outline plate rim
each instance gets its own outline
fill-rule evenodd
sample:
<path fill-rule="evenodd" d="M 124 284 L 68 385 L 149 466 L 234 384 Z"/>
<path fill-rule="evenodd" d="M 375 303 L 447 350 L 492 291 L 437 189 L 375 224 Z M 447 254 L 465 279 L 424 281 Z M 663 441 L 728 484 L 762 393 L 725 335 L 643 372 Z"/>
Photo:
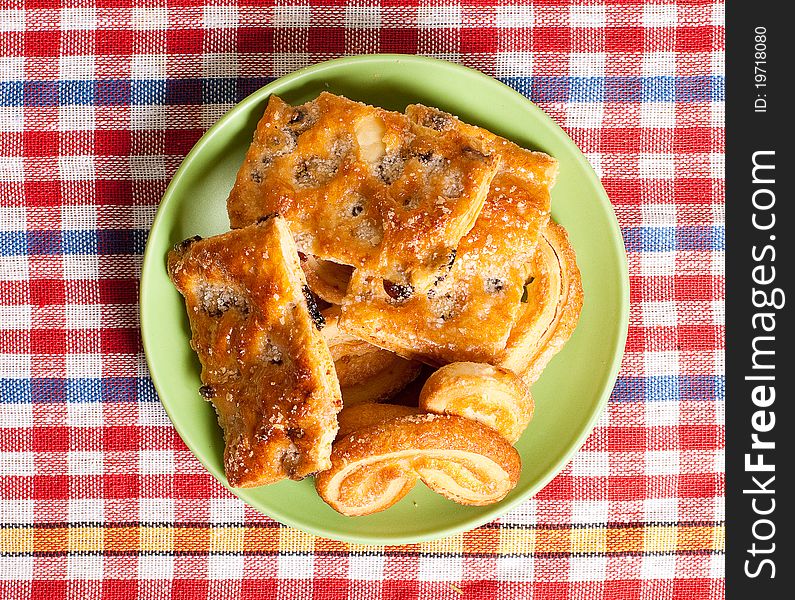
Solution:
<path fill-rule="evenodd" d="M 523 94 L 495 78 L 466 66 L 431 57 L 401 54 L 369 54 L 332 59 L 307 66 L 277 78 L 247 96 L 231 108 L 200 137 L 179 165 L 161 198 L 148 234 L 142 262 L 139 284 L 139 303 L 141 338 L 150 380 L 172 425 L 192 454 L 212 476 L 234 495 L 255 510 L 282 524 L 317 536 L 339 541 L 371 545 L 394 545 L 437 540 L 477 528 L 498 518 L 536 494 L 561 472 L 586 441 L 604 411 L 616 382 L 623 359 L 628 334 L 630 301 L 628 262 L 624 240 L 613 206 L 598 176 L 578 146 L 554 119 Z M 572 153 L 598 198 L 600 207 L 607 217 L 610 237 L 618 258 L 620 275 L 616 318 L 618 329 L 608 368 L 604 369 L 602 390 L 593 410 L 581 431 L 560 456 L 559 460 L 541 477 L 516 496 L 496 503 L 477 514 L 450 525 L 434 529 L 430 533 L 401 535 L 390 534 L 346 533 L 296 522 L 277 508 L 264 511 L 247 498 L 246 488 L 231 488 L 222 473 L 218 474 L 196 450 L 177 425 L 154 374 L 157 370 L 150 358 L 150 335 L 146 325 L 150 310 L 144 301 L 148 287 L 147 272 L 154 268 L 155 253 L 151 234 L 164 218 L 186 172 L 193 161 L 238 112 L 270 95 L 272 90 L 311 74 L 353 63 L 381 63 L 385 62 L 407 62 L 449 70 L 466 77 L 485 80 L 491 85 L 496 84 L 521 101 L 527 110 L 535 113 L 561 138 L 576 151 Z"/>

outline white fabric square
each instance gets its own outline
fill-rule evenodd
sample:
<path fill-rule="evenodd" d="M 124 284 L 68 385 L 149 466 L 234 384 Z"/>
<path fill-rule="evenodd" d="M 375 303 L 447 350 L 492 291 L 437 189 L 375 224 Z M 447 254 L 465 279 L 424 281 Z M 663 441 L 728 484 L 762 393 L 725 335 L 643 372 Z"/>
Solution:
<path fill-rule="evenodd" d="M 311 555 L 285 555 L 279 554 L 277 560 L 277 577 L 280 579 L 313 579 L 314 575 L 314 557 Z"/>
<path fill-rule="evenodd" d="M 59 79 L 68 81 L 73 80 L 89 81 L 94 79 L 95 63 L 94 55 L 78 55 L 76 56 L 63 56 L 59 58 Z"/>
<path fill-rule="evenodd" d="M 95 179 L 95 170 L 94 157 L 87 155 L 69 155 L 59 157 L 59 168 L 61 180 L 76 181 L 82 180 L 87 181 L 91 181 Z"/>
<path fill-rule="evenodd" d="M 645 454 L 645 473 L 648 475 L 674 475 L 679 474 L 680 456 L 678 451 L 647 451 Z"/>
<path fill-rule="evenodd" d="M 67 230 L 75 230 L 94 231 L 97 227 L 97 209 L 95 205 L 69 205 L 62 207 L 61 211 L 62 227 Z"/>
<path fill-rule="evenodd" d="M 210 53 L 202 55 L 202 73 L 205 78 L 227 78 L 237 76 L 240 70 L 239 57 L 238 53 Z"/>
<path fill-rule="evenodd" d="M 23 159 L 20 157 L 4 156 L 0 158 L 0 181 L 9 182 L 24 182 L 24 166 Z"/>
<path fill-rule="evenodd" d="M 163 156 L 157 156 L 137 155 L 130 157 L 130 165 L 132 178 L 135 180 L 162 180 L 166 179 L 166 170 Z"/>
<path fill-rule="evenodd" d="M 64 277 L 67 280 L 94 280 L 99 278 L 99 261 L 98 256 L 94 254 L 86 255 L 78 255 L 64 254 L 62 258 L 63 263 Z"/>
<path fill-rule="evenodd" d="M 719 581 L 725 580 L 725 554 L 715 554 L 710 557 L 709 570 L 709 578 Z"/>
<path fill-rule="evenodd" d="M 711 17 L 711 25 L 715 27 L 725 27 L 726 23 L 725 10 L 725 4 L 718 2 L 712 4 Z"/>
<path fill-rule="evenodd" d="M 607 556 L 572 556 L 570 559 L 570 581 L 604 581 L 606 576 Z"/>
<path fill-rule="evenodd" d="M 605 73 L 605 53 L 595 52 L 590 53 L 571 53 L 569 59 L 569 70 L 571 77 L 581 77 L 586 78 L 599 77 L 603 77 Z"/>
<path fill-rule="evenodd" d="M 677 322 L 677 303 L 674 301 L 661 301 L 657 302 L 641 302 L 641 308 L 643 325 L 647 327 L 662 326 L 676 326 Z"/>
<path fill-rule="evenodd" d="M 204 26 L 207 28 L 233 28 L 237 26 L 239 18 L 238 6 L 205 6 L 203 16 Z"/>
<path fill-rule="evenodd" d="M 581 524 L 602 524 L 608 522 L 609 506 L 608 501 L 604 500 L 594 501 L 576 500 L 572 502 L 572 523 Z"/>
<path fill-rule="evenodd" d="M 24 57 L 18 56 L 4 56 L 0 58 L 0 80 L 9 81 L 21 81 L 25 79 Z"/>
<path fill-rule="evenodd" d="M 101 306 L 96 304 L 92 305 L 83 305 L 65 304 L 66 320 L 66 329 L 99 329 L 101 326 Z"/>
<path fill-rule="evenodd" d="M 67 560 L 67 578 L 72 581 L 76 580 L 101 581 L 103 578 L 103 556 L 99 555 L 89 555 L 69 554 Z"/>
<path fill-rule="evenodd" d="M 217 525 L 230 524 L 239 524 L 243 523 L 245 519 L 244 514 L 244 503 L 239 499 L 236 498 L 232 499 L 211 499 L 210 504 L 210 522 Z"/>
<path fill-rule="evenodd" d="M 175 472 L 174 467 L 174 455 L 172 450 L 145 450 L 139 452 L 139 467 L 141 474 L 172 474 Z"/>
<path fill-rule="evenodd" d="M 7 132 L 17 132 L 24 131 L 24 108 L 21 106 L 5 106 L 0 108 L 0 131 Z"/>
<path fill-rule="evenodd" d="M 167 55 L 165 54 L 133 54 L 131 61 L 131 79 L 136 80 L 163 79 L 166 75 Z"/>
<path fill-rule="evenodd" d="M 519 28 L 532 27 L 534 24 L 534 12 L 532 6 L 524 5 L 501 5 L 496 7 L 495 25 L 499 28 Z"/>
<path fill-rule="evenodd" d="M 0 33 L 11 32 L 21 32 L 25 31 L 25 10 L 9 9 L 4 9 L 0 11 Z"/>
<path fill-rule="evenodd" d="M 679 366 L 678 353 L 675 351 L 663 351 L 659 352 L 645 352 L 644 359 L 646 374 L 648 377 L 659 376 L 673 376 L 679 374 Z"/>
<path fill-rule="evenodd" d="M 713 179 L 725 179 L 725 154 L 721 153 L 708 153 L 710 168 L 710 174 Z"/>
<path fill-rule="evenodd" d="M 89 131 L 95 129 L 95 111 L 93 106 L 83 105 L 63 105 L 58 107 L 58 123 L 60 131 Z"/>
<path fill-rule="evenodd" d="M 663 154 L 641 153 L 639 159 L 639 173 L 642 178 L 651 179 L 673 179 L 675 170 L 675 158 L 673 154 Z"/>
<path fill-rule="evenodd" d="M 676 571 L 676 565 L 677 555 L 645 555 L 642 562 L 641 578 L 645 580 L 660 579 L 673 579 Z"/>
<path fill-rule="evenodd" d="M 80 8 L 74 8 L 70 7 L 61 9 L 61 30 L 94 30 L 97 26 L 97 17 L 96 8 L 92 7 Z"/>
<path fill-rule="evenodd" d="M 514 52 L 498 52 L 496 56 L 495 76 L 499 77 L 530 77 L 533 73 L 533 57 L 532 52 L 526 51 L 516 51 Z"/>
<path fill-rule="evenodd" d="M 132 10 L 132 25 L 134 30 L 145 30 L 166 29 L 168 26 L 168 10 L 164 7 L 134 7 Z"/>
<path fill-rule="evenodd" d="M 102 499 L 70 499 L 68 502 L 68 522 L 73 524 L 80 523 L 102 523 L 104 520 L 104 503 Z"/>
<path fill-rule="evenodd" d="M 31 327 L 31 305 L 0 305 L 0 327 L 4 330 L 29 330 Z"/>
<path fill-rule="evenodd" d="M 71 451 L 67 453 L 67 471 L 69 475 L 99 475 L 103 473 L 104 463 L 103 453 L 94 451 Z"/>
<path fill-rule="evenodd" d="M 134 105 L 130 107 L 130 128 L 134 131 L 140 131 L 164 129 L 168 129 L 168 112 L 165 106 L 147 104 L 145 105 Z"/>
<path fill-rule="evenodd" d="M 645 426 L 652 427 L 675 426 L 679 424 L 679 419 L 680 413 L 678 401 L 653 401 L 645 403 Z"/>
<path fill-rule="evenodd" d="M 714 325 L 721 325 L 725 324 L 725 300 L 715 300 L 710 303 L 712 319 L 711 322 Z M 724 264 L 721 260 L 720 265 Z M 715 273 L 719 275 L 722 273 Z"/>
<path fill-rule="evenodd" d="M 157 207 L 153 205 L 148 206 L 146 205 L 138 205 L 130 207 L 130 213 L 132 217 L 132 227 L 138 229 L 150 229 L 153 222 Z"/>
<path fill-rule="evenodd" d="M 676 74 L 676 54 L 673 52 L 650 52 L 643 55 L 641 66 L 641 74 L 645 77 L 674 77 Z"/>
<path fill-rule="evenodd" d="M 572 474 L 575 476 L 586 476 L 590 477 L 605 476 L 609 475 L 609 452 L 579 451 L 574 457 L 572 463 Z"/>
<path fill-rule="evenodd" d="M 600 103 L 576 102 L 571 102 L 566 105 L 566 126 L 572 128 L 600 128 L 602 124 L 604 112 L 604 106 Z"/>
<path fill-rule="evenodd" d="M 307 5 L 278 5 L 273 8 L 274 14 L 274 27 L 279 28 L 306 28 L 310 26 L 311 18 L 311 7 Z"/>
<path fill-rule="evenodd" d="M 28 428 L 33 427 L 33 407 L 32 403 L 26 402 L 11 402 L 0 404 L 0 429 L 21 428 Z M 4 522 L 1 517 L 0 522 Z"/>
<path fill-rule="evenodd" d="M 208 561 L 208 577 L 212 580 L 233 580 L 242 579 L 244 568 L 244 555 L 222 555 L 214 554 L 209 556 Z"/>
<path fill-rule="evenodd" d="M 460 582 L 463 576 L 463 559 L 460 557 L 448 556 L 444 557 L 424 556 L 419 557 L 419 568 L 418 577 L 419 581 Z"/>
<path fill-rule="evenodd" d="M 18 499 L 20 500 L 0 500 L 0 523 L 11 525 L 19 525 L 32 524 L 34 519 L 34 500 Z"/>
<path fill-rule="evenodd" d="M 381 23 L 381 12 L 378 6 L 367 6 L 359 4 L 346 4 L 345 9 L 345 28 L 370 29 L 380 28 Z"/>
<path fill-rule="evenodd" d="M 174 560 L 173 556 L 162 555 L 145 555 L 138 557 L 138 578 L 145 580 L 160 580 L 164 579 L 168 580 L 173 579 L 174 564 Z"/>
<path fill-rule="evenodd" d="M 7 581 L 31 581 L 33 578 L 34 555 L 22 556 L 16 556 L 0 555 L 0 580 Z"/>
<path fill-rule="evenodd" d="M 0 206 L 0 231 L 27 231 L 26 212 L 25 207 Z"/>
<path fill-rule="evenodd" d="M 672 251 L 668 252 L 647 252 L 640 255 L 641 276 L 673 276 L 676 271 L 676 253 Z"/>
<path fill-rule="evenodd" d="M 147 523 L 173 523 L 175 519 L 175 503 L 173 499 L 165 498 L 142 498 L 139 502 L 139 517 L 142 522 Z"/>
<path fill-rule="evenodd" d="M 674 27 L 677 23 L 677 9 L 676 5 L 668 4 L 646 4 L 643 9 L 642 23 L 646 27 Z"/>
<path fill-rule="evenodd" d="M 31 359 L 30 355 L 24 354 L 0 354 L 0 379 L 29 379 L 31 375 Z M 0 274 L 2 276 L 2 269 L 0 268 Z M 1 268 L 3 263 L 0 261 Z"/>
<path fill-rule="evenodd" d="M 138 424 L 142 426 L 166 426 L 170 424 L 170 421 L 167 414 L 163 408 L 160 402 L 143 402 L 138 404 Z"/>
<path fill-rule="evenodd" d="M 0 452 L 0 475 L 30 476 L 34 474 L 34 452 Z"/>
<path fill-rule="evenodd" d="M 453 28 L 461 26 L 461 9 L 460 5 L 451 5 L 418 6 L 417 23 L 419 28 Z"/>
<path fill-rule="evenodd" d="M 349 566 L 349 570 L 348 575 L 350 579 L 362 581 L 382 581 L 384 578 L 384 571 L 385 557 L 380 554 L 369 556 L 359 556 L 354 554 L 349 556 L 348 562 Z"/>
<path fill-rule="evenodd" d="M 496 560 L 496 576 L 498 580 L 505 581 L 528 582 L 534 580 L 534 560 L 532 556 L 498 556 Z"/>
<path fill-rule="evenodd" d="M 67 377 L 76 379 L 89 378 L 101 378 L 102 374 L 102 357 L 98 354 L 68 354 L 66 357 L 66 369 Z"/>
<path fill-rule="evenodd" d="M 674 498 L 661 498 L 657 499 L 644 499 L 643 504 L 644 521 L 658 523 L 673 523 L 677 522 L 679 517 L 678 510 L 678 499 Z"/>
<path fill-rule="evenodd" d="M 640 126 L 644 128 L 674 128 L 676 125 L 676 103 L 670 102 L 649 102 L 640 104 Z"/>
<path fill-rule="evenodd" d="M 576 5 L 570 7 L 570 23 L 572 27 L 598 28 L 605 27 L 606 23 L 606 9 L 604 5 L 598 5 Z"/>
<path fill-rule="evenodd" d="M 641 206 L 641 221 L 643 226 L 650 227 L 677 227 L 677 207 L 673 204 L 646 204 Z"/>
<path fill-rule="evenodd" d="M 71 402 L 67 403 L 67 425 L 71 427 L 101 427 L 103 424 L 103 403 L 94 401 L 86 402 L 80 402 Z"/>

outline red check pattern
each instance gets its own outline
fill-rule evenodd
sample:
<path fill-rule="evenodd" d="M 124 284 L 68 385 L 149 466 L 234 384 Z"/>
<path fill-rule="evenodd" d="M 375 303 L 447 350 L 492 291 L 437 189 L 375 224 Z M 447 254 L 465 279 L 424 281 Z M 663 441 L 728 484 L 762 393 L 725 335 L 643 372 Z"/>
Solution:
<path fill-rule="evenodd" d="M 723 597 L 724 167 L 724 21 L 722 1 L 662 1 L 362 0 L 347 3 L 334 0 L 116 2 L 31 0 L 0 5 L 0 599 L 304 598 L 455 599 L 715 599 Z M 443 541 L 407 546 L 370 548 L 318 539 L 284 527 L 240 504 L 203 470 L 172 429 L 147 376 L 138 326 L 138 280 L 146 234 L 168 180 L 198 137 L 237 101 L 272 79 L 306 65 L 342 55 L 378 52 L 417 53 L 463 63 L 502 80 L 530 97 L 568 131 L 600 174 L 620 220 L 629 256 L 632 299 L 627 354 L 609 407 L 583 449 L 545 490 L 497 522 Z"/>

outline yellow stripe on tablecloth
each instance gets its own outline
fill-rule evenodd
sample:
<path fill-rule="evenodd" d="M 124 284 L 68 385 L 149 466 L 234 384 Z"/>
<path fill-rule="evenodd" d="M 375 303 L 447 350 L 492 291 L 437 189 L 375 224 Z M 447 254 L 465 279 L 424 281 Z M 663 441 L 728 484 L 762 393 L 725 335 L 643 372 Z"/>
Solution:
<path fill-rule="evenodd" d="M 681 524 L 625 524 L 544 528 L 484 528 L 436 541 L 402 546 L 376 547 L 325 540 L 288 527 L 247 527 L 243 525 L 197 526 L 142 525 L 138 527 L 127 525 L 110 525 L 103 527 L 91 525 L 24 526 L 0 528 L 0 553 L 11 554 L 75 552 L 104 552 L 115 554 L 177 551 L 190 554 L 255 552 L 260 553 L 368 553 L 379 550 L 396 551 L 406 554 L 456 555 L 465 554 L 493 555 L 572 554 L 636 554 L 690 552 L 723 552 L 725 547 L 725 528 L 724 524 L 685 523 Z"/>

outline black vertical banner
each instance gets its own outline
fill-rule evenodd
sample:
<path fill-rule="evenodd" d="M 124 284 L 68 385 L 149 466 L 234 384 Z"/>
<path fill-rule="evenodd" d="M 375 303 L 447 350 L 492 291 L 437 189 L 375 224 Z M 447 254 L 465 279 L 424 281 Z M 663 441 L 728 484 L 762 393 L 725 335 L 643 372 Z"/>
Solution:
<path fill-rule="evenodd" d="M 792 543 L 793 496 L 791 478 L 795 464 L 791 379 L 795 371 L 791 315 L 791 307 L 795 302 L 791 284 L 795 267 L 792 220 L 793 137 L 792 50 L 795 34 L 784 11 L 788 3 L 731 1 L 726 7 L 727 42 L 726 165 L 727 185 L 726 208 L 726 298 L 727 544 L 726 567 L 727 599 L 795 597 L 795 569 L 790 562 Z"/>

